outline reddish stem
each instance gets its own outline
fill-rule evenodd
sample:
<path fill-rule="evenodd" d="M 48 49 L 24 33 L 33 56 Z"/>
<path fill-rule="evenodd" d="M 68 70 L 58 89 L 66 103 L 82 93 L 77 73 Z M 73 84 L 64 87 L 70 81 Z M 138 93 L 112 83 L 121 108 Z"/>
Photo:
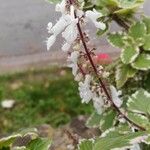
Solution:
<path fill-rule="evenodd" d="M 93 69 L 98 80 L 100 84 L 100 85 L 102 88 L 105 94 L 113 107 L 118 113 L 130 123 L 136 127 L 144 131 L 146 129 L 138 125 L 131 120 L 117 107 L 114 103 L 111 96 L 108 91 L 105 85 L 101 79 L 98 74 L 98 71 L 95 65 L 91 56 L 88 48 L 85 41 L 84 40 L 83 31 L 82 33 L 81 27 L 79 22 L 78 21 L 77 26 L 81 40 L 86 53 L 89 60 Z M 77 18 L 76 12 L 74 12 L 75 18 Z M 70 0 L 69 0 L 71 5 L 72 5 L 72 1 Z"/>

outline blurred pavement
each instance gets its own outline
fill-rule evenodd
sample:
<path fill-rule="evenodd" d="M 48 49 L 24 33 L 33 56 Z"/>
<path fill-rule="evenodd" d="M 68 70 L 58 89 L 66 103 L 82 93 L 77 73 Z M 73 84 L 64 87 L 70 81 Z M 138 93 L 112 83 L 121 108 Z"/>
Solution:
<path fill-rule="evenodd" d="M 56 14 L 54 10 L 54 6 L 50 4 L 44 0 L 0 0 L 0 59 L 0 73 L 3 72 L 13 70 L 18 70 L 36 65 L 45 64 L 58 63 L 62 64 L 65 58 L 61 51 L 59 50 L 61 46 L 62 40 L 61 38 L 57 39 L 57 44 L 55 44 L 50 52 L 46 52 L 46 45 L 45 41 L 48 36 L 46 28 L 48 22 L 50 21 L 55 22 L 59 18 L 59 14 Z M 100 45 L 99 51 L 107 50 L 107 52 L 113 53 L 112 48 L 108 49 L 106 40 L 99 40 L 101 41 L 96 41 L 96 45 Z M 147 14 L 150 15 L 150 11 L 149 7 L 150 5 L 150 1 L 148 0 L 145 4 L 144 8 Z M 92 27 L 90 25 L 90 30 Z"/>

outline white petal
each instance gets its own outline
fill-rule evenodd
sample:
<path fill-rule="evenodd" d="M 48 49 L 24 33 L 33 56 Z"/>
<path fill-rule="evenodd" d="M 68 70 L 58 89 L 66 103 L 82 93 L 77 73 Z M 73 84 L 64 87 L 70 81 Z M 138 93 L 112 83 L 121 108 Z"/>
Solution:
<path fill-rule="evenodd" d="M 94 23 L 96 27 L 102 30 L 105 30 L 106 29 L 106 25 L 104 23 L 95 21 Z"/>
<path fill-rule="evenodd" d="M 93 97 L 94 95 L 90 88 L 90 83 L 92 79 L 90 75 L 86 75 L 85 80 L 84 82 L 79 82 L 79 93 L 82 100 L 82 103 L 89 103 L 89 102 Z"/>
<path fill-rule="evenodd" d="M 99 115 L 100 114 L 103 112 L 103 108 L 104 102 L 101 96 L 97 97 L 96 95 L 94 98 L 93 96 L 93 103 L 94 107 Z"/>
<path fill-rule="evenodd" d="M 70 49 L 71 45 L 67 43 L 65 43 L 62 47 L 62 49 L 65 53 L 66 52 Z"/>
<path fill-rule="evenodd" d="M 78 73 L 75 77 L 75 81 L 79 81 L 78 82 L 82 80 L 83 75 L 80 73 Z"/>
<path fill-rule="evenodd" d="M 52 25 L 53 27 L 52 22 L 49 22 L 47 26 L 48 33 L 51 33 Z"/>
<path fill-rule="evenodd" d="M 85 84 L 88 85 L 89 85 L 92 80 L 92 79 L 91 75 L 87 74 L 85 78 Z"/>
<path fill-rule="evenodd" d="M 102 17 L 102 14 L 97 11 L 96 11 L 94 8 L 92 12 L 91 10 L 86 11 L 86 17 L 93 21 L 95 21 L 100 17 Z"/>
<path fill-rule="evenodd" d="M 75 77 L 77 75 L 78 67 L 77 63 L 76 65 L 75 63 L 72 67 L 72 73 Z"/>
<path fill-rule="evenodd" d="M 123 102 L 119 97 L 119 95 L 115 87 L 114 86 L 110 86 L 111 93 L 112 99 L 114 103 L 117 107 L 121 107 L 121 106 Z"/>
<path fill-rule="evenodd" d="M 75 52 L 72 52 L 70 56 L 69 56 L 67 61 L 74 62 L 72 63 L 77 63 L 79 55 L 79 52 L 77 51 L 73 51 Z"/>
<path fill-rule="evenodd" d="M 64 17 L 61 17 L 57 22 L 51 29 L 51 33 L 55 34 L 56 35 L 60 34 L 65 28 L 68 24 L 68 23 L 65 19 Z"/>
<path fill-rule="evenodd" d="M 66 0 L 62 0 L 62 2 L 57 4 L 56 3 L 55 11 L 60 12 L 63 14 L 66 13 Z"/>
<path fill-rule="evenodd" d="M 104 23 L 100 22 L 97 21 L 98 18 L 102 17 L 102 14 L 94 9 L 93 10 L 93 11 L 90 10 L 86 11 L 86 17 L 93 22 L 96 27 L 100 29 L 105 30 L 106 29 L 106 25 Z"/>
<path fill-rule="evenodd" d="M 47 41 L 47 50 L 50 50 L 51 46 L 55 43 L 56 39 L 56 37 L 57 36 L 53 35 L 49 37 Z"/>
<path fill-rule="evenodd" d="M 77 10 L 76 12 L 78 17 L 81 18 L 84 14 L 85 13 L 81 10 Z"/>
<path fill-rule="evenodd" d="M 71 44 L 76 40 L 78 33 L 77 26 L 76 25 L 78 20 L 76 18 L 71 24 L 67 26 L 65 30 L 62 34 L 62 37 L 65 38 L 66 42 L 70 44 Z"/>

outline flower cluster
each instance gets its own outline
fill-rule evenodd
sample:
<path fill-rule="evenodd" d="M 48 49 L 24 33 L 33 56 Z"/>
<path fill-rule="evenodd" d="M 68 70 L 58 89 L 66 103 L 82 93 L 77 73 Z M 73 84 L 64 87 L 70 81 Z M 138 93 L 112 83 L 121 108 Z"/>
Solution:
<path fill-rule="evenodd" d="M 79 88 L 80 96 L 82 100 L 82 103 L 89 103 L 91 99 L 95 108 L 99 114 L 103 112 L 103 110 L 104 104 L 107 98 L 106 97 L 102 89 L 97 85 L 93 85 L 96 84 L 95 78 L 91 77 L 93 76 L 93 71 L 91 66 L 87 55 L 83 50 L 81 46 L 80 47 L 77 45 L 81 45 L 83 39 L 86 43 L 90 42 L 85 40 L 88 39 L 88 35 L 85 33 L 83 33 L 83 38 L 78 28 L 78 24 L 84 25 L 87 23 L 86 22 L 90 21 L 94 24 L 96 28 L 103 30 L 105 30 L 106 26 L 105 23 L 99 21 L 97 20 L 103 16 L 103 14 L 94 9 L 84 12 L 76 7 L 76 6 L 71 5 L 70 6 L 68 1 L 64 0 L 62 2 L 57 4 L 55 9 L 56 11 L 61 13 L 61 16 L 55 25 L 53 25 L 50 21 L 47 28 L 50 35 L 50 36 L 47 41 L 47 49 L 49 50 L 54 43 L 55 43 L 57 36 L 57 35 L 61 34 L 64 39 L 64 43 L 62 46 L 62 50 L 68 54 L 68 60 L 67 58 L 68 65 L 71 69 L 72 67 L 72 72 L 75 78 L 75 80 L 79 81 Z M 101 65 L 96 65 L 99 75 L 103 78 L 107 78 L 109 75 L 109 73 L 105 71 Z M 88 52 L 90 56 L 93 57 L 92 60 L 95 64 L 94 59 L 95 55 L 93 58 L 94 52 L 93 54 L 92 50 Z"/>

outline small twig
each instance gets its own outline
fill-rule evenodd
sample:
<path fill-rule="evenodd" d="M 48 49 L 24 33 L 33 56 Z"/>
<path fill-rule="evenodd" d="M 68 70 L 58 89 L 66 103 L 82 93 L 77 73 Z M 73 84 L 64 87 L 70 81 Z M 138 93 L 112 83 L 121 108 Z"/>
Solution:
<path fill-rule="evenodd" d="M 68 137 L 70 139 L 73 141 L 73 145 L 76 146 L 77 146 L 77 145 L 79 142 L 79 137 L 78 139 L 77 135 L 73 135 L 69 130 L 64 129 L 64 132 Z"/>

